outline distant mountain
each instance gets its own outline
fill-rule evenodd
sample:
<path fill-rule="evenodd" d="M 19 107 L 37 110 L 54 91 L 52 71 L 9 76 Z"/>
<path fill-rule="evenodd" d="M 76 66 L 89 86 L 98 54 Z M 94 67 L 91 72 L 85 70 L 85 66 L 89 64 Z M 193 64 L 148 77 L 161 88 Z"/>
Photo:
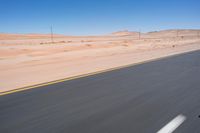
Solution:
<path fill-rule="evenodd" d="M 180 36 L 178 37 L 183 36 L 198 36 L 196 35 L 200 34 L 200 30 L 190 29 L 172 29 L 168 30 L 154 31 L 145 33 L 141 33 L 141 36 L 146 37 L 175 37 Z M 114 32 L 110 35 L 119 36 L 138 36 L 139 32 L 130 31 L 126 30 L 122 31 Z"/>
<path fill-rule="evenodd" d="M 146 33 L 145 35 L 157 37 L 173 37 L 180 36 L 178 37 L 183 36 L 197 36 L 200 32 L 200 30 L 188 29 L 169 29 L 171 30 L 167 30 L 155 31 Z"/>
<path fill-rule="evenodd" d="M 133 35 L 134 36 L 140 34 L 137 32 L 125 30 L 124 31 L 120 31 L 112 33 L 112 35 L 119 36 L 126 36 Z"/>

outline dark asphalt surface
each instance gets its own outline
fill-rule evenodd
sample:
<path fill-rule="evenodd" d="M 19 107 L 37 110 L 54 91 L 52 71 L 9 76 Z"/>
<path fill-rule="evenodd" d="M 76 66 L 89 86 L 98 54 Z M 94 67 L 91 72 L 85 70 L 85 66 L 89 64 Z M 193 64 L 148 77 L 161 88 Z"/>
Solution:
<path fill-rule="evenodd" d="M 200 133 L 200 118 L 198 117 L 200 114 L 200 51 L 188 53 L 176 56 L 135 66 L 82 78 L 55 84 L 21 92 L 11 94 L 0 97 L 0 133 L 154 133 L 159 130 L 179 114 L 182 114 L 187 117 L 185 122 L 175 130 L 175 133 Z"/>

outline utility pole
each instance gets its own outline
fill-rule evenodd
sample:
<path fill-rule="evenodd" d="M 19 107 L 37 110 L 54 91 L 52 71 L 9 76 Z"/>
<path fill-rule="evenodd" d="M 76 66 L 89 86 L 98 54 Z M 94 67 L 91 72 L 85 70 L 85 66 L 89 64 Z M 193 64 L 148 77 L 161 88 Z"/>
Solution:
<path fill-rule="evenodd" d="M 141 31 L 140 29 L 138 35 L 139 33 L 139 41 L 141 38 Z"/>
<path fill-rule="evenodd" d="M 51 29 L 51 42 L 54 43 L 53 31 L 53 27 L 51 25 L 50 31 Z"/>

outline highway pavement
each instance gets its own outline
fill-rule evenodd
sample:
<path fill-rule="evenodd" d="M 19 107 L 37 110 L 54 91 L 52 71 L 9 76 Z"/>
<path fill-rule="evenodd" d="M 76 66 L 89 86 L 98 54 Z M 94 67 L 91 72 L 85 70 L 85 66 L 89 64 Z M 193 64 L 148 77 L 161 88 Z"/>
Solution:
<path fill-rule="evenodd" d="M 85 77 L 45 86 L 1 96 L 0 97 L 0 133 L 157 133 L 171 132 L 178 133 L 200 133 L 200 50 L 163 59 L 129 67 Z"/>

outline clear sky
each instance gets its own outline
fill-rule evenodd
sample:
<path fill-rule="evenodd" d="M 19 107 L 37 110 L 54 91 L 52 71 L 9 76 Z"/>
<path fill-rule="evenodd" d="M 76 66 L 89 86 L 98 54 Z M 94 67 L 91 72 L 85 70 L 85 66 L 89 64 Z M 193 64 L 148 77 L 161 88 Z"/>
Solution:
<path fill-rule="evenodd" d="M 0 0 L 0 33 L 49 33 L 51 24 L 53 27 L 54 32 L 62 34 L 71 35 L 90 35 L 105 34 L 110 33 L 116 31 L 123 30 L 138 31 L 139 29 L 144 32 L 166 29 L 200 29 L 200 0 Z"/>

